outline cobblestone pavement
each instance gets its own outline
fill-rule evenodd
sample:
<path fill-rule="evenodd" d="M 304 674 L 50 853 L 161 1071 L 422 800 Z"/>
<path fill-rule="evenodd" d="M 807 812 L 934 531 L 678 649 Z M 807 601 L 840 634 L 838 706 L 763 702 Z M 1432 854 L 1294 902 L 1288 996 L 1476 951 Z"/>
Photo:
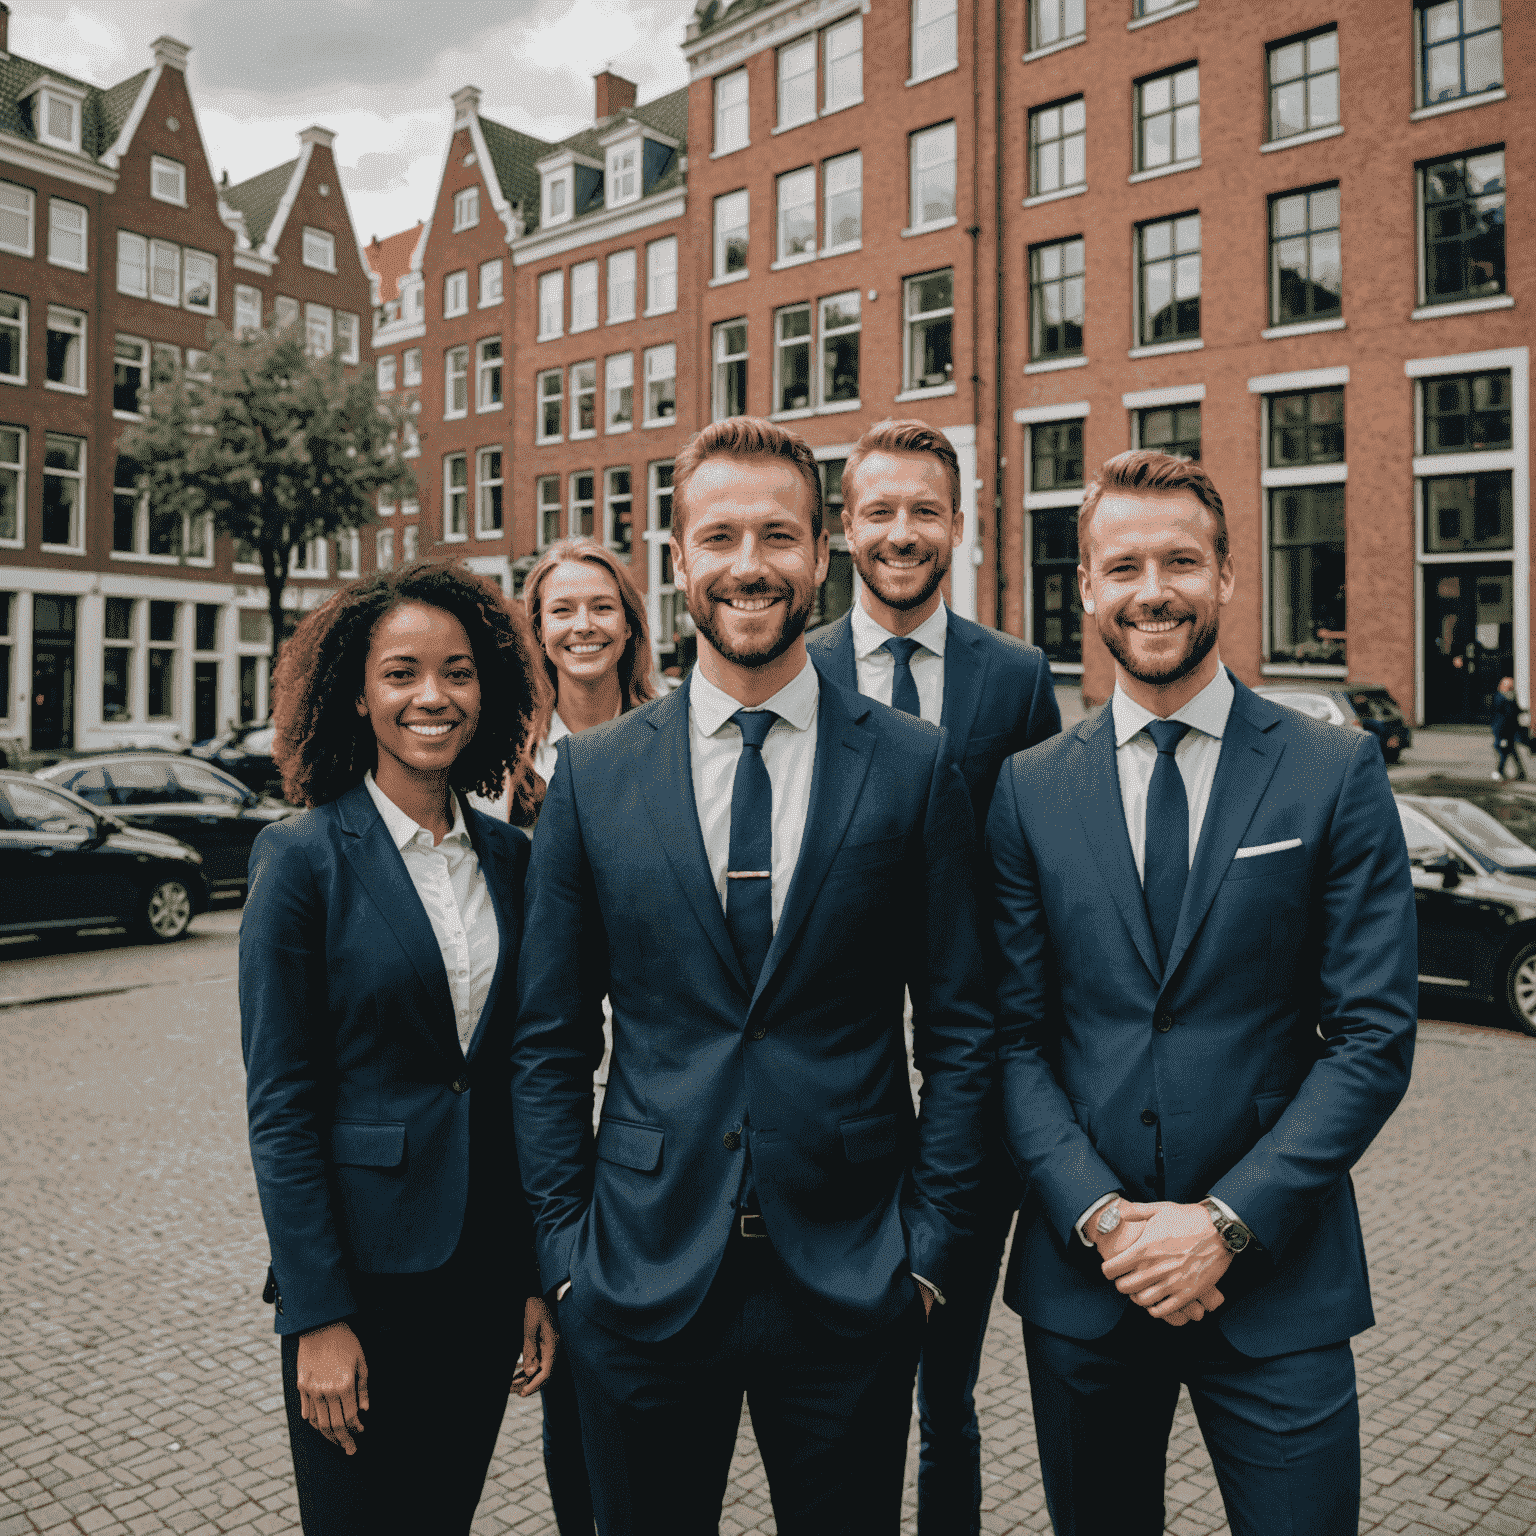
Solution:
<path fill-rule="evenodd" d="M 258 1301 L 267 1256 L 247 1159 L 233 974 L 235 914 L 204 916 L 186 944 L 156 951 L 106 939 L 83 951 L 12 950 L 0 966 L 0 1533 L 282 1532 L 298 1530 L 269 1310 Z M 1357 1172 L 1379 1323 L 1358 1341 L 1367 1490 L 1361 1531 L 1520 1535 L 1536 1525 L 1536 1218 L 1531 1126 L 1536 1116 L 1536 1040 L 1462 1022 L 1425 1025 L 1411 1094 Z M 978 1391 L 986 1445 L 984 1529 L 989 1533 L 1047 1531 L 1017 1319 L 998 1304 Z M 539 1458 L 539 1406 L 513 1400 L 475 1528 L 476 1534 L 553 1532 Z M 1214 1481 L 1185 1400 L 1169 1454 L 1169 1531 L 1185 1536 L 1225 1530 Z M 774 1529 L 760 1466 L 745 1426 L 721 1529 L 731 1533 Z"/>

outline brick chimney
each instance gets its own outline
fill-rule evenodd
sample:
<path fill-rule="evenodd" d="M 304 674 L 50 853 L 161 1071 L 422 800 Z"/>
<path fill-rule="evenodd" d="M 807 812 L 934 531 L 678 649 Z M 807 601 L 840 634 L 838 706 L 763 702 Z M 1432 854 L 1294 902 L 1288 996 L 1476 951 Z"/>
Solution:
<path fill-rule="evenodd" d="M 594 76 L 595 96 L 595 120 L 600 121 L 636 104 L 637 92 L 636 84 L 616 74 L 609 68 Z"/>
<path fill-rule="evenodd" d="M 0 57 L 8 57 L 8 37 L 9 7 L 0 0 Z"/>

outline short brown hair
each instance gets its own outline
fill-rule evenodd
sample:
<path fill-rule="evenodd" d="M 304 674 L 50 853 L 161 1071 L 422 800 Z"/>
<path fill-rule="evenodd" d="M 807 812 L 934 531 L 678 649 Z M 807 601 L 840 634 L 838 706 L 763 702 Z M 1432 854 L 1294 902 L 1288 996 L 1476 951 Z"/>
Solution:
<path fill-rule="evenodd" d="M 739 416 L 712 423 L 695 434 L 674 461 L 672 532 L 680 539 L 685 521 L 686 488 L 695 471 L 708 459 L 720 457 L 779 457 L 790 461 L 801 475 L 811 493 L 811 524 L 813 539 L 820 541 L 824 518 L 820 473 L 813 452 L 801 436 L 760 418 Z"/>
<path fill-rule="evenodd" d="M 869 454 L 878 452 L 924 454 L 932 455 L 941 461 L 948 481 L 953 513 L 958 513 L 961 503 L 961 479 L 958 455 L 944 433 L 917 419 L 886 419 L 868 428 L 860 438 L 846 461 L 843 472 L 845 506 L 847 501 L 847 485 L 857 468 Z"/>
<path fill-rule="evenodd" d="M 1229 551 L 1227 524 L 1222 499 L 1211 478 L 1200 464 L 1156 451 L 1143 449 L 1121 453 L 1105 462 L 1091 481 L 1079 510 L 1077 531 L 1080 562 L 1086 566 L 1087 535 L 1097 505 L 1106 492 L 1121 490 L 1149 492 L 1172 495 L 1186 492 L 1193 495 L 1212 516 L 1215 526 L 1215 550 L 1219 564 L 1226 561 Z"/>
<path fill-rule="evenodd" d="M 356 713 L 355 702 L 363 692 L 365 665 L 375 627 L 389 611 L 411 601 L 447 611 L 462 624 L 471 646 L 481 686 L 482 712 L 474 735 L 453 764 L 449 777 L 453 789 L 477 791 L 490 799 L 500 795 L 507 775 L 518 781 L 531 759 L 530 722 L 543 703 L 548 684 L 536 660 L 531 627 L 521 606 L 509 603 L 496 583 L 462 564 L 425 559 L 348 584 L 306 616 L 282 647 L 273 681 L 274 757 L 288 800 L 311 807 L 332 801 L 363 780 L 364 774 L 376 766 L 377 748 L 370 721 Z"/>

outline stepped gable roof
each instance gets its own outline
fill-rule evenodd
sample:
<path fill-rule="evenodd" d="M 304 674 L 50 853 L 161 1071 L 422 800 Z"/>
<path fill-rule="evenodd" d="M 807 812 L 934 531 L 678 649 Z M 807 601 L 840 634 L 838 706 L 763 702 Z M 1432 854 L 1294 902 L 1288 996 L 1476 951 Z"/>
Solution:
<path fill-rule="evenodd" d="M 85 91 L 81 112 L 81 157 L 96 161 L 114 146 L 149 72 L 145 70 L 105 90 L 57 69 L 13 54 L 0 60 L 0 131 L 34 141 L 38 140 L 23 107 L 22 96 L 42 77 Z"/>
<path fill-rule="evenodd" d="M 240 183 L 220 188 L 220 194 L 224 201 L 244 216 L 247 233 L 253 250 L 261 247 L 290 183 L 298 161 L 297 157 Z"/>
<path fill-rule="evenodd" d="M 412 254 L 421 235 L 422 226 L 419 220 L 415 225 L 381 239 L 375 236 L 362 250 L 368 267 L 379 278 L 379 303 L 386 303 L 400 296 L 400 282 L 409 273 Z"/>
<path fill-rule="evenodd" d="M 554 148 L 549 142 L 503 125 L 480 115 L 478 121 L 498 184 L 507 202 L 519 205 L 526 220 L 532 221 L 539 207 L 540 179 L 535 165 Z"/>
<path fill-rule="evenodd" d="M 729 23 L 733 23 L 775 2 L 775 0 L 699 0 L 694 15 L 695 34 L 690 28 L 690 38 L 705 35 Z"/>

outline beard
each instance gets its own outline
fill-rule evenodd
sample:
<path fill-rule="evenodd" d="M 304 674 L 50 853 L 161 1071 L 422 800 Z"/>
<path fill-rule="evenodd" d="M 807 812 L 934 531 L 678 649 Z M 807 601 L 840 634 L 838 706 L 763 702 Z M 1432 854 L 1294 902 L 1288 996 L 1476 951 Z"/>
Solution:
<path fill-rule="evenodd" d="M 795 605 L 793 588 L 763 581 L 722 594 L 718 589 L 705 590 L 697 609 L 690 593 L 688 600 L 688 608 L 696 626 L 722 658 L 733 664 L 753 668 L 767 666 L 784 654 L 804 632 L 814 600 L 814 592 L 809 593 L 801 604 Z M 716 618 L 719 607 L 732 597 L 743 598 L 768 597 L 785 599 L 784 615 L 778 635 L 748 651 L 739 649 L 726 638 Z"/>
<path fill-rule="evenodd" d="M 1154 671 L 1135 661 L 1121 632 L 1121 626 L 1117 618 L 1112 617 L 1099 623 L 1101 637 L 1119 665 L 1134 679 L 1150 686 L 1169 686 L 1181 680 L 1196 670 L 1215 646 L 1218 638 L 1218 623 L 1214 615 L 1206 625 L 1194 629 L 1185 652 L 1181 658 L 1164 663 L 1160 670 Z M 1159 618 L 1184 617 L 1180 615 L 1164 614 Z"/>
<path fill-rule="evenodd" d="M 872 556 L 857 565 L 861 579 L 887 607 L 897 611 L 909 611 L 924 605 L 938 589 L 950 566 L 950 552 L 947 548 L 942 554 L 936 553 L 929 564 L 923 584 L 914 596 L 890 596 L 882 585 L 882 563 Z"/>

